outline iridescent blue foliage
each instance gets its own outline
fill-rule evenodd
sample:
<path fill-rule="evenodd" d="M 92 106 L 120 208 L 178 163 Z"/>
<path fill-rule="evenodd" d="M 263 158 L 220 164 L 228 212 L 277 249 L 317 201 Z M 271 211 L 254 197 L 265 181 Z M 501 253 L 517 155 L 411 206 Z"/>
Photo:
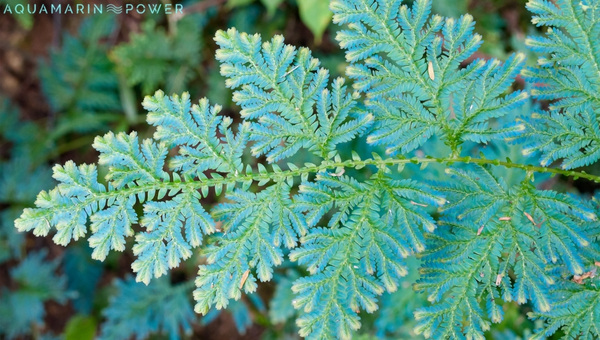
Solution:
<path fill-rule="evenodd" d="M 166 96 L 161 90 L 143 100 L 149 124 L 157 128 L 152 138 L 140 140 L 135 132 L 98 136 L 92 146 L 100 153 L 98 165 L 107 168 L 106 182 L 99 181 L 97 165 L 68 163 L 54 167 L 57 188 L 39 193 L 35 208 L 25 209 L 15 227 L 41 236 L 55 230 L 54 241 L 62 246 L 87 235 L 94 259 L 104 260 L 111 250 L 125 251 L 128 238 L 135 237 L 133 270 L 137 280 L 155 288 L 137 291 L 132 280 L 117 283 L 120 292 L 107 311 L 103 336 L 130 334 L 140 338 L 160 330 L 173 338 L 179 328 L 188 330 L 193 314 L 185 296 L 188 285 L 174 287 L 162 277 L 201 248 L 194 298 L 197 313 L 230 307 L 242 329 L 251 320 L 239 304 L 243 294 L 256 293 L 259 283 L 272 280 L 287 260 L 303 268 L 277 288 L 271 306 L 282 313 L 280 320 L 295 317 L 300 336 L 310 339 L 352 338 L 361 326 L 361 312 L 372 313 L 384 306 L 381 318 L 390 318 L 390 301 L 417 294 L 403 284 L 410 269 L 406 258 L 420 257 L 419 278 L 413 288 L 427 297 L 428 303 L 415 311 L 415 333 L 433 339 L 483 339 L 491 324 L 503 321 L 504 304 L 531 304 L 531 317 L 543 320 L 536 336 L 543 337 L 563 328 L 568 339 L 600 337 L 597 301 L 600 297 L 596 267 L 600 265 L 600 227 L 596 202 L 535 186 L 550 173 L 599 179 L 584 173 L 547 168 L 557 160 L 565 170 L 593 163 L 600 156 L 597 109 L 600 74 L 597 63 L 598 5 L 595 1 L 558 0 L 554 2 L 533 0 L 528 4 L 536 23 L 555 27 L 546 38 L 531 38 L 530 45 L 538 52 L 551 54 L 523 72 L 535 97 L 553 100 L 550 111 L 532 115 L 529 93 L 512 85 L 526 63 L 524 54 L 513 54 L 504 61 L 472 59 L 481 42 L 472 17 L 448 18 L 430 14 L 431 0 L 414 0 L 410 6 L 398 0 L 332 0 L 333 21 L 343 26 L 336 38 L 346 53 L 351 89 L 341 77 L 330 82 L 329 74 L 307 48 L 287 46 L 280 35 L 267 40 L 232 29 L 216 32 L 217 58 L 235 103 L 241 107 L 241 119 L 224 116 L 220 107 L 204 99 L 192 105 L 189 94 Z M 342 152 L 342 144 L 364 138 L 371 149 L 384 148 L 386 156 Z M 516 153 L 522 142 L 526 153 L 541 152 L 541 168 Z M 318 164 L 296 162 L 300 151 L 310 152 Z M 442 156 L 433 154 L 431 145 L 448 152 Z M 398 328 L 379 326 L 381 333 L 394 332 Z M 217 201 L 214 207 L 204 206 L 207 197 Z"/>

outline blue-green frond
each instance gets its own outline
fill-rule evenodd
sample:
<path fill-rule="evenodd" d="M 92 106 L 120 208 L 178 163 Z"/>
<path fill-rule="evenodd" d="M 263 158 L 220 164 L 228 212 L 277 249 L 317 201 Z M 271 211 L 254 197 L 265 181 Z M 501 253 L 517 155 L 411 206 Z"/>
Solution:
<path fill-rule="evenodd" d="M 105 135 L 96 137 L 93 146 L 100 154 L 98 164 L 109 167 L 109 172 L 106 178 L 111 186 L 117 189 L 129 186 L 147 184 L 169 179 L 167 174 L 163 169 L 165 160 L 168 150 L 164 144 L 158 144 L 148 138 L 140 143 L 135 131 L 129 134 L 121 133 L 116 135 L 110 132 Z"/>
<path fill-rule="evenodd" d="M 0 297 L 0 334 L 9 339 L 21 338 L 30 334 L 32 327 L 43 325 L 45 314 L 44 302 L 55 301 L 59 303 L 64 303 L 69 295 L 66 285 L 67 281 L 65 276 L 56 273 L 60 264 L 59 260 L 46 261 L 47 253 L 44 251 L 29 254 L 15 267 L 10 270 L 10 277 L 20 289 L 13 291 L 3 288 Z"/>
<path fill-rule="evenodd" d="M 557 298 L 551 310 L 546 312 L 535 312 L 529 313 L 529 317 L 533 319 L 539 319 L 544 321 L 543 325 L 540 329 L 536 330 L 536 334 L 531 337 L 531 339 L 543 339 L 551 336 L 560 329 L 562 332 L 563 339 L 597 339 L 600 335 L 600 317 L 598 316 L 600 305 L 600 292 L 597 287 L 598 283 L 598 278 L 596 275 L 596 268 L 592 268 L 586 274 L 573 277 L 570 281 L 566 279 L 560 282 L 558 287 L 554 292 Z"/>
<path fill-rule="evenodd" d="M 170 160 L 169 165 L 171 170 L 181 172 L 184 176 L 193 178 L 198 177 L 206 170 L 214 170 L 222 172 L 233 172 L 242 170 L 241 156 L 246 146 L 248 135 L 248 124 L 242 124 L 236 136 L 231 129 L 232 119 L 218 115 L 222 108 L 218 105 L 210 106 L 207 99 L 200 100 L 198 104 L 191 105 L 189 93 L 185 93 L 181 96 L 165 96 L 162 91 L 158 91 L 153 97 L 146 97 L 143 103 L 144 108 L 149 111 L 147 122 L 157 128 L 153 138 L 166 144 L 171 147 L 179 146 L 179 154 Z"/>
<path fill-rule="evenodd" d="M 337 145 L 351 140 L 364 133 L 374 117 L 358 108 L 355 95 L 348 92 L 341 77 L 335 80 L 330 85 L 329 73 L 326 69 L 319 67 L 320 63 L 307 48 L 297 48 L 284 44 L 283 36 L 275 36 L 271 41 L 263 42 L 258 34 L 250 35 L 230 29 L 217 32 L 215 39 L 220 48 L 216 55 L 221 64 L 221 74 L 227 78 L 226 85 L 235 90 L 233 100 L 242 108 L 241 115 L 245 120 L 250 122 L 250 140 L 254 142 L 251 150 L 254 155 L 265 155 L 270 163 L 291 157 L 300 149 L 304 148 L 323 158 L 332 158 L 335 154 Z"/>
<path fill-rule="evenodd" d="M 115 25 L 114 18 L 110 15 L 97 15 L 85 19 L 80 28 L 78 35 L 65 34 L 62 38 L 62 46 L 58 49 L 51 49 L 48 61 L 40 59 L 39 75 L 41 82 L 41 88 L 58 120 L 52 135 L 55 138 L 71 132 L 105 131 L 108 127 L 106 123 L 120 118 L 121 102 L 119 96 L 119 82 L 114 70 L 114 65 L 107 56 L 109 46 L 104 42 L 113 32 Z"/>
<path fill-rule="evenodd" d="M 295 197 L 300 207 L 311 207 L 308 216 L 309 226 L 318 223 L 323 216 L 329 216 L 328 227 L 311 228 L 302 239 L 301 246 L 291 252 L 290 259 L 306 266 L 311 275 L 297 280 L 292 287 L 295 293 L 294 306 L 302 311 L 297 323 L 300 328 L 300 335 L 312 338 L 349 338 L 360 326 L 360 319 L 357 313 L 362 310 L 372 313 L 378 308 L 377 297 L 386 291 L 392 292 L 397 290 L 400 279 L 408 273 L 404 259 L 413 253 L 423 250 L 423 230 L 432 231 L 435 227 L 435 223 L 423 206 L 429 204 L 438 205 L 443 203 L 443 199 L 427 187 L 409 180 L 394 180 L 379 174 L 364 184 L 346 176 L 335 176 L 323 173 L 318 175 L 315 182 L 301 184 L 299 196 Z"/>
<path fill-rule="evenodd" d="M 539 0 L 532 0 L 527 3 L 527 7 L 533 14 L 532 22 L 537 25 L 548 27 L 545 36 L 528 38 L 527 44 L 535 52 L 539 53 L 538 65 L 522 71 L 526 81 L 533 84 L 532 95 L 537 98 L 552 101 L 548 110 L 533 116 L 531 120 L 524 122 L 527 126 L 525 140 L 528 145 L 524 152 L 528 154 L 537 153 L 541 154 L 541 163 L 546 166 L 556 161 L 562 161 L 561 167 L 571 169 L 588 165 L 600 159 L 600 132 L 597 113 L 600 108 L 600 100 L 597 94 L 600 89 L 600 46 L 595 39 L 600 33 L 599 4 L 594 1 L 582 1 L 562 0 L 554 2 Z"/>
<path fill-rule="evenodd" d="M 216 243 L 208 246 L 205 251 L 208 264 L 200 266 L 196 282 L 197 288 L 194 293 L 197 312 L 206 314 L 212 305 L 219 309 L 227 307 L 230 299 L 239 300 L 242 292 L 251 293 L 257 289 L 257 279 L 263 282 L 271 280 L 273 275 L 273 267 L 280 265 L 283 261 L 282 247 L 291 248 L 296 247 L 300 237 L 306 234 L 307 228 L 301 211 L 292 203 L 289 184 L 283 182 L 279 182 L 258 193 L 254 193 L 237 189 L 226 196 L 230 203 L 221 203 L 212 211 L 215 218 L 222 223 L 220 228 L 221 236 Z"/>
<path fill-rule="evenodd" d="M 118 292 L 110 299 L 108 307 L 102 311 L 107 320 L 102 324 L 99 339 L 131 338 L 136 339 L 145 339 L 154 334 L 163 334 L 170 339 L 180 339 L 182 334 L 192 334 L 192 325 L 197 318 L 193 311 L 190 295 L 192 285 L 188 283 L 174 285 L 170 283 L 168 278 L 164 277 L 153 281 L 147 286 L 137 282 L 132 278 L 121 280 L 116 280 L 115 285 Z"/>
<path fill-rule="evenodd" d="M 135 236 L 136 241 L 133 250 L 137 258 L 132 265 L 138 280 L 147 283 L 154 277 L 160 277 L 192 255 L 192 249 L 203 244 L 203 237 L 216 231 L 214 220 L 199 202 L 206 195 L 209 187 L 214 187 L 219 194 L 222 189 L 231 190 L 236 183 L 214 172 L 208 177 L 199 170 L 199 159 L 180 148 L 179 163 L 171 164 L 172 171 L 167 173 L 165 165 L 169 148 L 182 144 L 201 152 L 208 158 L 209 169 L 241 175 L 242 165 L 239 159 L 246 143 L 244 124 L 236 135 L 230 129 L 231 119 L 218 117 L 219 107 L 210 107 L 206 99 L 192 107 L 188 95 L 165 97 L 160 91 L 152 98 L 147 98 L 144 104 L 150 112 L 149 123 L 160 125 L 154 137 L 140 142 L 136 133 L 109 133 L 96 139 L 93 146 L 100 152 L 99 164 L 108 167 L 106 187 L 98 181 L 98 172 L 95 165 L 76 165 L 72 162 L 54 168 L 54 177 L 59 183 L 53 190 L 41 192 L 38 196 L 35 209 L 26 209 L 15 225 L 21 230 L 33 230 L 36 235 L 45 235 L 55 228 L 54 242 L 64 245 L 84 237 L 90 229 L 89 243 L 93 250 L 92 257 L 103 261 L 111 250 L 124 251 L 127 237 Z M 304 227 L 298 214 L 285 210 L 291 224 L 289 230 L 284 227 L 273 233 L 289 247 L 296 241 L 294 233 L 301 233 Z M 194 178 L 213 182 L 201 187 L 189 186 Z M 136 233 L 131 226 L 139 223 L 144 231 Z M 138 202 L 144 206 L 141 214 L 133 208 Z M 281 197 L 283 207 L 287 207 L 285 199 Z"/>
<path fill-rule="evenodd" d="M 479 166 L 449 168 L 448 172 L 454 180 L 451 185 L 439 183 L 441 192 L 449 202 L 441 208 L 440 226 L 436 233 L 426 235 L 429 248 L 423 255 L 422 276 L 416 286 L 418 290 L 427 292 L 429 301 L 434 305 L 416 310 L 415 315 L 419 322 L 418 332 L 433 338 L 481 338 L 492 322 L 497 323 L 502 320 L 502 307 L 495 302 L 499 297 L 505 302 L 515 301 L 520 304 L 531 301 L 536 310 L 543 313 L 551 310 L 555 297 L 551 292 L 551 287 L 561 278 L 548 271 L 549 265 L 560 264 L 569 275 L 582 275 L 592 258 L 587 258 L 585 254 L 589 251 L 594 254 L 598 247 L 593 244 L 593 236 L 590 232 L 584 233 L 578 226 L 596 222 L 597 216 L 593 210 L 572 197 L 551 191 L 537 190 L 526 180 L 517 186 L 509 187 L 487 169 Z M 485 300 L 487 307 L 487 315 L 479 307 Z M 456 327 L 466 319 L 471 320 L 463 327 Z"/>
<path fill-rule="evenodd" d="M 214 221 L 199 202 L 202 196 L 196 191 L 184 191 L 171 200 L 156 202 L 151 201 L 144 204 L 144 215 L 139 224 L 146 228 L 146 232 L 136 235 L 136 243 L 133 247 L 133 251 L 137 258 L 132 264 L 132 268 L 137 274 L 137 279 L 147 283 L 153 276 L 158 277 L 167 273 L 168 269 L 178 267 L 181 260 L 186 260 L 192 256 L 192 249 L 198 247 L 202 244 L 203 235 L 215 233 Z"/>
<path fill-rule="evenodd" d="M 146 286 L 138 286 L 133 279 L 117 282 L 118 294 L 109 304 L 101 337 L 146 337 L 155 332 L 175 338 L 180 330 L 189 331 L 194 309 L 209 322 L 222 309 L 229 308 L 240 331 L 249 326 L 252 316 L 244 302 L 250 300 L 262 314 L 264 307 L 257 293 L 259 282 L 278 281 L 270 319 L 278 323 L 295 316 L 300 335 L 309 339 L 353 338 L 364 321 L 361 312 L 374 313 L 383 306 L 380 321 L 398 314 L 390 305 L 416 295 L 428 301 L 414 312 L 417 335 L 437 339 L 485 339 L 485 332 L 504 319 L 505 304 L 528 305 L 540 328 L 537 338 L 553 335 L 559 328 L 570 338 L 598 337 L 596 270 L 600 253 L 597 197 L 586 201 L 574 195 L 541 189 L 550 175 L 599 179 L 592 174 L 548 168 L 554 161 L 569 169 L 595 163 L 600 157 L 598 47 L 598 3 L 586 0 L 528 1 L 536 24 L 553 27 L 545 36 L 530 38 L 528 44 L 541 56 L 536 67 L 522 71 L 526 56 L 513 53 L 505 61 L 473 59 L 482 42 L 472 17 L 445 18 L 431 14 L 432 0 L 414 0 L 408 5 L 399 0 L 331 0 L 335 23 L 345 26 L 336 34 L 349 62 L 345 75 L 352 80 L 351 90 L 343 78 L 333 79 L 308 49 L 288 46 L 280 35 L 267 40 L 232 29 L 216 32 L 220 70 L 241 109 L 241 122 L 221 114 L 221 107 L 203 99 L 193 105 L 188 94 L 167 96 L 161 90 L 144 100 L 148 123 L 156 129 L 151 138 L 143 139 L 135 133 L 108 133 L 95 139 L 93 146 L 99 153 L 98 165 L 67 163 L 54 167 L 55 188 L 38 194 L 35 208 L 25 209 L 15 223 L 17 229 L 40 235 L 54 234 L 53 239 L 60 246 L 87 237 L 94 259 L 105 260 L 112 251 L 123 251 L 132 243 L 133 270 Z M 175 287 L 164 276 L 198 253 L 198 277 Z M 384 149 L 387 156 L 362 157 L 368 150 L 358 145 L 347 159 L 341 144 L 356 141 L 364 135 L 369 146 Z M 163 46 L 177 45 L 184 56 L 196 50 L 196 40 L 174 42 L 175 36 L 154 32 Z M 56 300 L 64 299 L 62 278 L 54 275 L 55 266 L 38 274 L 55 281 L 48 289 Z M 531 114 L 529 94 L 551 102 L 547 111 Z M 301 164 L 277 164 L 301 153 L 319 161 Z M 150 41 L 154 27 L 150 24 L 128 47 Z M 530 84 L 523 91 L 512 88 L 520 72 Z M 523 156 L 539 153 L 543 167 L 535 166 Z M 379 333 L 401 334 L 406 330 L 377 326 Z M 32 314 L 39 319 L 43 299 L 36 297 Z M 10 298 L 1 297 L 0 314 L 10 311 Z M 0 133 L 11 129 L 15 118 L 0 122 Z M 113 56 L 120 63 L 128 48 L 122 45 Z M 407 274 L 420 275 L 412 290 Z M 184 294 L 193 289 L 195 309 Z M 159 50 L 150 49 L 168 58 L 169 49 Z M 215 205 L 209 209 L 203 204 L 212 197 Z M 410 258 L 420 258 L 418 270 Z M 248 152 L 257 158 L 247 162 Z M 0 164 L 0 177 L 7 167 Z"/>
<path fill-rule="evenodd" d="M 385 146 L 388 154 L 405 154 L 420 147 L 434 135 L 439 135 L 454 151 L 458 151 L 463 142 L 486 143 L 491 140 L 519 134 L 524 126 L 516 125 L 497 128 L 488 124 L 492 119 L 505 116 L 524 104 L 528 96 L 525 92 L 518 91 L 505 94 L 524 63 L 524 54 L 513 54 L 504 64 L 494 59 L 487 61 L 475 60 L 466 67 L 460 66 L 482 45 L 481 36 L 473 32 L 474 22 L 472 16 L 466 15 L 456 19 L 430 15 L 431 1 L 415 1 L 412 6 L 401 5 L 401 1 L 383 1 L 361 0 L 342 1 L 336 0 L 331 3 L 335 23 L 347 25 L 337 36 L 340 46 L 346 50 L 346 59 L 351 63 L 345 74 L 355 80 L 354 87 L 366 95 L 366 109 L 375 114 L 375 125 L 367 140 L 371 144 Z"/>

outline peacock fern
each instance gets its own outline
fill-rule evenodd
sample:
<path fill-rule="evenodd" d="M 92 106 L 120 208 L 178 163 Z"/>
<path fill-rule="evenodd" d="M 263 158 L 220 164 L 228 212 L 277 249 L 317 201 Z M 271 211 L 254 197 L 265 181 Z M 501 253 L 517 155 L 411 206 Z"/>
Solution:
<path fill-rule="evenodd" d="M 410 7 L 397 0 L 332 0 L 333 21 L 344 26 L 337 37 L 349 63 L 346 74 L 353 82 L 351 90 L 341 78 L 332 81 L 308 49 L 285 45 L 280 35 L 269 41 L 231 29 L 216 34 L 221 72 L 241 109 L 241 123 L 220 114 L 221 108 L 203 99 L 193 106 L 188 94 L 167 96 L 160 90 L 143 101 L 149 124 L 157 128 L 152 139 L 140 140 L 135 132 L 98 136 L 92 146 L 100 153 L 99 164 L 108 168 L 105 184 L 99 182 L 97 165 L 55 165 L 56 188 L 39 194 L 35 209 L 26 209 L 16 223 L 17 229 L 43 236 L 55 229 L 54 241 L 62 246 L 87 235 L 95 259 L 103 260 L 110 250 L 124 251 L 127 237 L 135 236 L 133 271 L 144 284 L 169 272 L 200 247 L 205 260 L 200 266 L 195 288 L 196 311 L 205 314 L 213 307 L 220 309 L 256 290 L 259 282 L 269 281 L 286 257 L 308 270 L 292 284 L 299 334 L 312 339 L 349 338 L 361 327 L 360 313 L 378 310 L 380 295 L 408 288 L 399 284 L 408 271 L 407 257 L 422 258 L 416 290 L 426 292 L 431 305 L 415 310 L 416 332 L 432 338 L 484 338 L 484 332 L 503 319 L 503 303 L 532 303 L 532 317 L 546 320 L 547 327 L 538 335 L 551 334 L 564 325 L 567 336 L 598 337 L 598 319 L 590 313 L 598 306 L 581 300 L 597 297 L 595 270 L 599 252 L 597 211 L 591 203 L 575 196 L 535 188 L 542 174 L 560 175 L 600 182 L 600 176 L 570 169 L 596 160 L 593 137 L 596 73 L 594 66 L 597 3 L 588 1 L 529 1 L 538 22 L 559 27 L 550 37 L 531 40 L 539 51 L 552 52 L 551 59 L 541 59 L 539 68 L 523 71 L 530 81 L 538 83 L 531 93 L 544 99 L 557 99 L 549 113 L 522 116 L 522 106 L 530 100 L 527 92 L 511 88 L 524 64 L 524 55 L 514 54 L 505 61 L 469 59 L 481 44 L 481 37 L 473 32 L 473 17 L 466 15 L 456 19 L 430 15 L 431 0 L 416 0 Z M 508 142 L 526 141 L 526 153 L 540 150 L 542 167 L 508 159 L 510 148 L 497 147 L 496 158 L 472 157 L 473 152 L 488 144 L 504 145 Z M 340 145 L 364 139 L 373 150 L 384 149 L 386 156 L 345 155 Z M 300 149 L 313 154 L 317 164 L 293 162 Z M 223 201 L 207 211 L 201 199 L 221 196 Z M 425 180 L 436 164 L 446 171 L 434 181 Z M 549 162 L 565 158 L 564 169 L 549 167 Z M 560 90 L 579 78 L 581 89 Z M 247 150 L 258 159 L 254 167 L 245 155 Z M 445 146 L 433 152 L 428 146 L 437 143 Z M 140 224 L 143 230 L 136 233 L 132 225 Z M 502 179 L 511 170 L 511 181 Z M 404 168 L 412 168 L 408 179 Z"/>

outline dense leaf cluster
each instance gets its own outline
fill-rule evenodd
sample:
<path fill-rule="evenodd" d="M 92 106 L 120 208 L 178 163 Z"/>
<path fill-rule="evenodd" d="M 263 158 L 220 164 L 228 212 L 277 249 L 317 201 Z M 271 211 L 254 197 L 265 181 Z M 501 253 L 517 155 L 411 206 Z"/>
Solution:
<path fill-rule="evenodd" d="M 128 304 L 149 314 L 114 308 L 107 316 L 112 328 L 126 327 L 139 318 L 146 318 L 147 330 L 186 328 L 191 317 L 179 290 L 158 279 L 201 248 L 203 257 L 195 283 L 196 312 L 206 314 L 212 308 L 221 309 L 257 290 L 258 283 L 273 280 L 276 269 L 289 260 L 307 269 L 286 286 L 293 291 L 293 304 L 300 336 L 317 339 L 350 338 L 361 326 L 360 312 L 372 313 L 384 305 L 383 318 L 395 291 L 412 289 L 402 284 L 411 267 L 407 258 L 421 258 L 416 291 L 425 292 L 430 305 L 415 310 L 415 332 L 431 338 L 482 339 L 492 323 L 503 321 L 503 305 L 531 303 L 531 317 L 544 320 L 536 336 L 551 335 L 562 327 L 568 339 L 599 337 L 597 268 L 600 259 L 598 209 L 593 200 L 536 188 L 542 174 L 550 173 L 599 180 L 595 175 L 549 167 L 555 160 L 568 170 L 597 161 L 600 150 L 596 139 L 598 102 L 598 4 L 594 1 L 529 1 L 536 23 L 553 26 L 546 36 L 529 40 L 535 51 L 550 54 L 539 58 L 537 66 L 523 71 L 535 97 L 552 100 L 548 113 L 522 113 L 530 99 L 527 91 L 513 89 L 513 82 L 524 66 L 525 55 L 514 54 L 504 62 L 471 58 L 482 42 L 469 15 L 451 19 L 431 14 L 431 0 L 416 0 L 410 7 L 398 0 L 332 0 L 333 21 L 343 26 L 336 36 L 349 64 L 345 75 L 353 81 L 350 89 L 343 78 L 333 79 L 308 49 L 286 45 L 280 35 L 267 40 L 232 29 L 215 34 L 221 71 L 241 112 L 241 122 L 221 114 L 221 107 L 203 99 L 193 105 L 188 94 L 168 96 L 159 91 L 144 100 L 148 123 L 157 128 L 152 138 L 141 140 L 135 132 L 100 135 L 92 144 L 99 153 L 99 165 L 108 169 L 104 182 L 99 181 L 97 165 L 68 163 L 54 167 L 54 177 L 59 183 L 53 190 L 40 192 L 34 209 L 26 209 L 16 223 L 17 229 L 43 236 L 55 230 L 54 242 L 63 245 L 87 236 L 95 259 L 104 260 L 111 250 L 124 251 L 127 238 L 135 236 L 133 269 L 137 281 L 168 288 L 159 289 L 160 306 L 146 307 L 143 296 Z M 373 151 L 383 150 L 386 156 L 347 154 L 339 146 L 349 142 L 364 143 Z M 531 165 L 521 156 L 513 159 L 509 142 L 525 146 L 525 154 L 540 152 L 542 166 Z M 151 314 L 179 301 L 178 314 L 156 321 Z M 311 153 L 315 164 L 293 162 L 301 152 Z M 496 147 L 490 158 L 470 156 L 486 147 Z M 120 284 L 124 302 L 132 299 L 129 282 Z M 200 202 L 209 196 L 221 200 L 212 210 Z M 275 296 L 288 301 L 290 295 L 278 290 Z M 262 161 L 251 167 L 250 154 Z"/>

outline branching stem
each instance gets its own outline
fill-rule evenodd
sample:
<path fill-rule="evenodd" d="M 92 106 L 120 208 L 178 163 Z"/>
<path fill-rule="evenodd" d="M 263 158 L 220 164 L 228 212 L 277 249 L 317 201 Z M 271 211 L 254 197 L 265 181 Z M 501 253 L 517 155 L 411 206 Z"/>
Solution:
<path fill-rule="evenodd" d="M 553 175 L 562 175 L 576 179 L 583 178 L 600 184 L 600 176 L 589 174 L 583 171 L 576 171 L 514 163 L 510 161 L 493 160 L 482 158 L 463 157 L 431 158 L 390 158 L 384 159 L 376 157 L 371 159 L 359 160 L 334 161 L 328 160 L 318 165 L 308 165 L 302 168 L 291 170 L 279 170 L 270 172 L 254 173 L 243 173 L 221 177 L 206 178 L 189 181 L 170 181 L 146 183 L 138 186 L 133 186 L 110 191 L 98 191 L 93 193 L 84 200 L 73 206 L 73 204 L 66 205 L 61 209 L 68 209 L 81 208 L 93 203 L 125 196 L 142 195 L 149 193 L 155 193 L 160 190 L 167 190 L 171 192 L 177 192 L 183 190 L 200 190 L 204 192 L 211 187 L 233 186 L 239 183 L 256 182 L 268 183 L 285 181 L 286 179 L 338 168 L 361 168 L 367 166 L 375 166 L 379 168 L 407 164 L 421 164 L 434 163 L 450 165 L 456 163 L 502 166 L 506 168 L 519 169 L 532 173 L 549 173 Z M 45 214 L 51 214 L 50 209 Z"/>
<path fill-rule="evenodd" d="M 369 165 L 380 167 L 407 164 L 421 164 L 434 163 L 450 165 L 456 163 L 502 166 L 511 169 L 520 169 L 527 172 L 548 173 L 555 175 L 561 175 L 577 179 L 583 178 L 600 184 L 600 176 L 595 175 L 580 171 L 567 170 L 515 163 L 508 161 L 504 161 L 481 158 L 464 157 L 450 158 L 415 158 L 389 158 L 385 159 L 375 158 L 360 160 L 332 161 L 325 161 L 319 165 L 311 165 L 295 170 L 282 170 L 265 173 L 240 174 L 224 177 L 210 178 L 185 182 L 173 182 L 151 183 L 139 186 L 121 189 L 117 191 L 98 193 L 96 198 L 109 198 L 118 192 L 120 196 L 125 192 L 136 194 L 153 190 L 165 189 L 169 190 L 200 189 L 253 181 L 261 182 L 270 181 L 281 181 L 291 177 L 299 177 L 306 174 L 323 172 L 330 169 L 343 168 L 361 168 Z"/>

